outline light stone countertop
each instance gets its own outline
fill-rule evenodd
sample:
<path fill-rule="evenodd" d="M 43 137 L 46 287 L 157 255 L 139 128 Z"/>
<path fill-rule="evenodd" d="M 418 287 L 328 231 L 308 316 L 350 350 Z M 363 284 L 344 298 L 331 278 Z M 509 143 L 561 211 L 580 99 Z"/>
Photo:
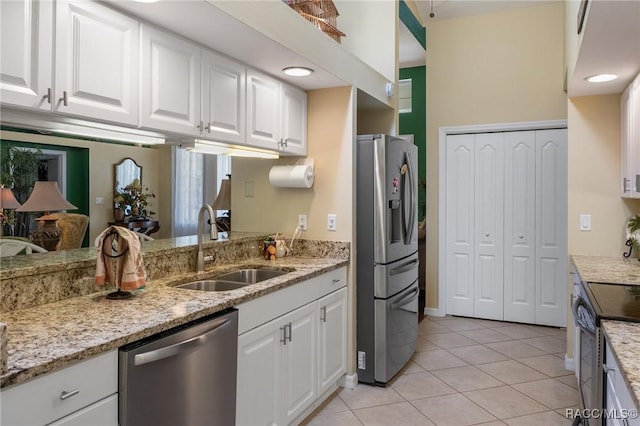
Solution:
<path fill-rule="evenodd" d="M 602 325 L 606 338 L 610 345 L 613 351 L 625 381 L 633 397 L 636 408 L 640 408 L 640 323 L 626 322 L 607 320 L 602 320 Z"/>
<path fill-rule="evenodd" d="M 201 274 L 192 273 L 151 281 L 130 300 L 106 300 L 107 292 L 72 298 L 31 308 L 13 311 L 0 314 L 0 322 L 7 323 L 7 372 L 0 377 L 0 387 L 10 386 L 69 365 L 75 362 L 116 348 L 207 315 L 217 312 L 349 264 L 347 259 L 287 257 L 273 261 L 256 258 L 228 265 L 211 267 Z M 226 292 L 210 292 L 176 289 L 172 285 L 215 276 L 233 269 L 252 266 L 271 268 L 293 268 L 293 272 L 239 289 Z"/>
<path fill-rule="evenodd" d="M 621 254 L 619 257 L 589 256 L 581 255 L 571 255 L 571 258 L 578 269 L 582 281 L 597 282 L 603 282 L 640 285 L 640 261 L 635 258 L 623 258 Z"/>

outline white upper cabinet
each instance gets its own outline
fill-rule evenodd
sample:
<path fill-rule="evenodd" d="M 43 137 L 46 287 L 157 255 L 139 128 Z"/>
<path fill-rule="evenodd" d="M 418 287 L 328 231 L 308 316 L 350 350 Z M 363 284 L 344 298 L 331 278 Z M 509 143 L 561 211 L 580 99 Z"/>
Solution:
<path fill-rule="evenodd" d="M 217 140 L 238 143 L 245 142 L 246 77 L 246 69 L 244 65 L 227 59 L 208 51 L 202 50 L 202 119 L 204 123 L 203 137 Z"/>
<path fill-rule="evenodd" d="M 281 130 L 280 137 L 280 149 L 284 154 L 297 155 L 306 155 L 307 151 L 307 96 L 306 92 L 283 83 L 281 100 L 282 108 Z"/>
<path fill-rule="evenodd" d="M 201 90 L 201 51 L 199 47 L 173 35 L 143 24 L 141 34 L 142 45 L 141 52 L 141 85 L 141 127 L 163 130 L 188 135 L 199 136 L 203 127 L 200 120 L 201 114 L 200 94 Z"/>
<path fill-rule="evenodd" d="M 247 73 L 247 144 L 250 145 L 273 150 L 278 149 L 279 136 L 280 130 L 280 88 L 281 82 L 257 71 L 249 69 Z"/>
<path fill-rule="evenodd" d="M 640 198 L 640 74 L 627 88 L 621 95 L 621 161 L 622 195 L 626 198 Z"/>
<path fill-rule="evenodd" d="M 106 121 L 136 125 L 138 120 L 138 22 L 99 4 L 91 2 L 58 0 L 55 4 L 50 1 L 36 1 L 26 0 L 1 2 L 2 12 L 2 103 L 7 105 L 52 111 Z M 55 68 L 55 82 L 52 76 Z"/>
<path fill-rule="evenodd" d="M 0 100 L 2 104 L 36 109 L 51 110 L 51 105 L 46 97 L 52 89 L 53 15 L 53 3 L 49 1 L 22 0 L 0 2 L 1 35 L 2 45 L 0 49 L 1 58 L 0 67 Z"/>
<path fill-rule="evenodd" d="M 127 124 L 136 125 L 138 121 L 138 77 L 139 35 L 138 22 L 97 3 L 82 1 L 58 1 L 56 8 L 55 98 L 53 102 L 54 110 L 63 113 Z"/>

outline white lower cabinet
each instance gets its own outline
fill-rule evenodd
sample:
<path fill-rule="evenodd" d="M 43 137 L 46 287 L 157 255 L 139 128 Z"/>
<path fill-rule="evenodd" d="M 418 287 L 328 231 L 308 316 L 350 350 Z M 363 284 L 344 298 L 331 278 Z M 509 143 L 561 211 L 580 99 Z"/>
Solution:
<path fill-rule="evenodd" d="M 118 362 L 117 349 L 110 352 L 87 359 L 76 364 L 6 389 L 0 392 L 1 407 L 0 414 L 0 424 L 15 426 L 55 425 L 102 426 L 117 426 L 118 406 L 117 402 Z"/>
<path fill-rule="evenodd" d="M 318 346 L 319 354 L 318 362 L 319 368 L 319 390 L 318 394 L 322 395 L 334 386 L 336 382 L 346 371 L 347 318 L 347 289 L 343 288 L 318 300 L 319 318 L 319 342 Z M 336 350 L 336 348 L 341 348 L 341 350 Z"/>
<path fill-rule="evenodd" d="M 300 423 L 303 415 L 320 402 L 318 398 L 336 387 L 338 381 L 346 372 L 346 273 L 345 268 L 321 276 L 238 306 L 240 322 L 238 349 L 238 367 L 236 417 L 236 425 L 287 425 Z"/>
<path fill-rule="evenodd" d="M 633 398 L 627 385 L 611 348 L 608 342 L 605 343 L 605 364 L 603 368 L 605 372 L 605 380 L 606 384 L 605 391 L 605 404 L 606 414 L 604 424 L 608 426 L 640 426 L 640 420 L 638 417 L 638 408 L 634 403 Z"/>

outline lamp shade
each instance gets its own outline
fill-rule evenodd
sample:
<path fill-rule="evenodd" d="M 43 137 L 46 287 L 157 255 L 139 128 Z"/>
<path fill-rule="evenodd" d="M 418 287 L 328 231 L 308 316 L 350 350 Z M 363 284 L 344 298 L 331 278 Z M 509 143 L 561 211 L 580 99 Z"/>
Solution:
<path fill-rule="evenodd" d="M 226 179 L 221 181 L 221 187 L 217 197 L 214 202 L 212 206 L 212 210 L 230 210 L 231 206 L 231 181 L 228 179 Z"/>
<path fill-rule="evenodd" d="M 0 188 L 0 209 L 15 209 L 21 206 L 21 205 L 16 199 L 13 193 L 10 188 Z"/>
<path fill-rule="evenodd" d="M 63 196 L 59 189 L 57 182 L 53 181 L 36 181 L 32 193 L 22 206 L 15 210 L 19 212 L 46 212 L 64 210 L 77 209 L 77 207 L 68 202 Z"/>

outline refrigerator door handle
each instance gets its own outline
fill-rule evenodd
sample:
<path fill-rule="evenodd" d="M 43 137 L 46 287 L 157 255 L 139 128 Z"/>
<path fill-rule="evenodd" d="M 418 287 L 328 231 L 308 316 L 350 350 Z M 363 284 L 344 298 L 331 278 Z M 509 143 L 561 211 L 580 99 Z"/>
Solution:
<path fill-rule="evenodd" d="M 394 268 L 390 270 L 389 275 L 391 276 L 407 272 L 413 269 L 418 266 L 419 260 L 415 258 Z"/>
<path fill-rule="evenodd" d="M 394 310 L 406 305 L 412 302 L 418 297 L 419 293 L 419 288 L 415 287 L 409 294 L 408 297 L 406 297 L 397 302 L 390 304 L 389 308 L 390 310 Z"/>
<path fill-rule="evenodd" d="M 402 206 L 402 219 L 404 230 L 404 241 L 405 245 L 409 245 L 413 236 L 415 220 L 415 204 L 416 200 L 415 187 L 413 183 L 414 178 L 413 173 L 410 154 L 406 151 L 405 155 L 407 171 L 402 180 L 403 187 L 402 192 L 403 201 Z M 409 196 L 410 202 L 409 208 L 410 210 L 407 221 L 407 200 L 405 199 L 407 180 L 410 188 Z"/>

